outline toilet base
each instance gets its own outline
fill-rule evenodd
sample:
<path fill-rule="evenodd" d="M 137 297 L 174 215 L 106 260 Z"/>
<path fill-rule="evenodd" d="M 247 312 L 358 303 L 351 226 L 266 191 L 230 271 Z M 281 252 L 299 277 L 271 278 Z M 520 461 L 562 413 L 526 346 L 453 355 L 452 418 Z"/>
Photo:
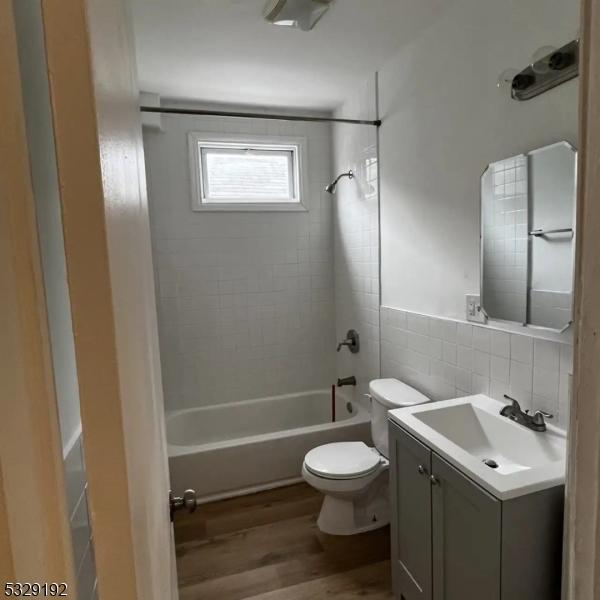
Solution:
<path fill-rule="evenodd" d="M 342 536 L 353 535 L 377 529 L 388 525 L 390 520 L 390 514 L 388 494 L 387 473 L 384 473 L 380 485 L 376 484 L 361 495 L 350 497 L 337 497 L 326 493 L 317 522 L 318 527 L 323 533 Z"/>

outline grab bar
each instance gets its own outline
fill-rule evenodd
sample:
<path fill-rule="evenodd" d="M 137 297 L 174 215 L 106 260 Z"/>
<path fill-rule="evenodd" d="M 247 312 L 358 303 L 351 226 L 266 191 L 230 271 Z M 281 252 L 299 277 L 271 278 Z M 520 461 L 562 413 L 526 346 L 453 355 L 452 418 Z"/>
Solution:
<path fill-rule="evenodd" d="M 529 235 L 537 237 L 542 236 L 549 234 L 560 233 L 573 233 L 573 228 L 560 228 L 558 229 L 545 230 L 543 229 L 536 229 L 529 232 Z"/>

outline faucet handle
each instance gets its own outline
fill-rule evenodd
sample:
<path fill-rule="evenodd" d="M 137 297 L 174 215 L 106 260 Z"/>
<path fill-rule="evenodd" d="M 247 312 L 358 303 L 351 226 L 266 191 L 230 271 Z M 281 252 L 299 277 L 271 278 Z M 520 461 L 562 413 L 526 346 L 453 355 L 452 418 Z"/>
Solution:
<path fill-rule="evenodd" d="M 552 414 L 548 413 L 544 411 L 539 410 L 534 413 L 533 419 L 533 423 L 537 425 L 541 425 L 544 424 L 544 419 L 551 419 L 555 416 Z"/>
<path fill-rule="evenodd" d="M 512 407 L 517 410 L 521 411 L 521 408 L 519 403 L 517 400 L 506 394 L 504 394 L 504 398 L 512 403 Z"/>
<path fill-rule="evenodd" d="M 354 354 L 359 352 L 360 348 L 359 334 L 355 330 L 349 329 L 346 335 L 346 339 L 340 342 L 337 347 L 337 352 L 339 352 L 343 346 L 347 346 L 349 348 L 350 352 Z"/>

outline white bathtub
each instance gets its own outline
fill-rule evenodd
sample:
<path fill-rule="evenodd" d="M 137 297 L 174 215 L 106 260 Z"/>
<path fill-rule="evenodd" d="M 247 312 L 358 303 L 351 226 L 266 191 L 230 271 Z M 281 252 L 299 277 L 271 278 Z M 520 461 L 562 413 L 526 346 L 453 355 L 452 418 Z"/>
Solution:
<path fill-rule="evenodd" d="M 289 484 L 300 480 L 302 463 L 306 452 L 319 445 L 330 442 L 360 440 L 370 443 L 369 415 L 365 408 L 355 403 L 350 403 L 338 393 L 336 401 L 336 423 L 331 422 L 331 398 L 329 390 L 308 392 L 191 409 L 167 412 L 166 422 L 170 472 L 172 489 L 179 494 L 188 488 L 194 488 L 202 502 Z"/>

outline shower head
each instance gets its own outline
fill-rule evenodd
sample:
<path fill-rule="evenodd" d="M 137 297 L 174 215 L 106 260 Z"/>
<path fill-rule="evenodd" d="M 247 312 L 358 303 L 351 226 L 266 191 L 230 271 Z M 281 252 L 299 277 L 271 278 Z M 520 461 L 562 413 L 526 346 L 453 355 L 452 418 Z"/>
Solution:
<path fill-rule="evenodd" d="M 327 193 L 334 194 L 336 191 L 337 185 L 340 179 L 347 176 L 350 180 L 354 178 L 354 174 L 352 170 L 349 171 L 341 174 L 331 183 L 324 188 L 324 191 L 329 192 Z"/>

